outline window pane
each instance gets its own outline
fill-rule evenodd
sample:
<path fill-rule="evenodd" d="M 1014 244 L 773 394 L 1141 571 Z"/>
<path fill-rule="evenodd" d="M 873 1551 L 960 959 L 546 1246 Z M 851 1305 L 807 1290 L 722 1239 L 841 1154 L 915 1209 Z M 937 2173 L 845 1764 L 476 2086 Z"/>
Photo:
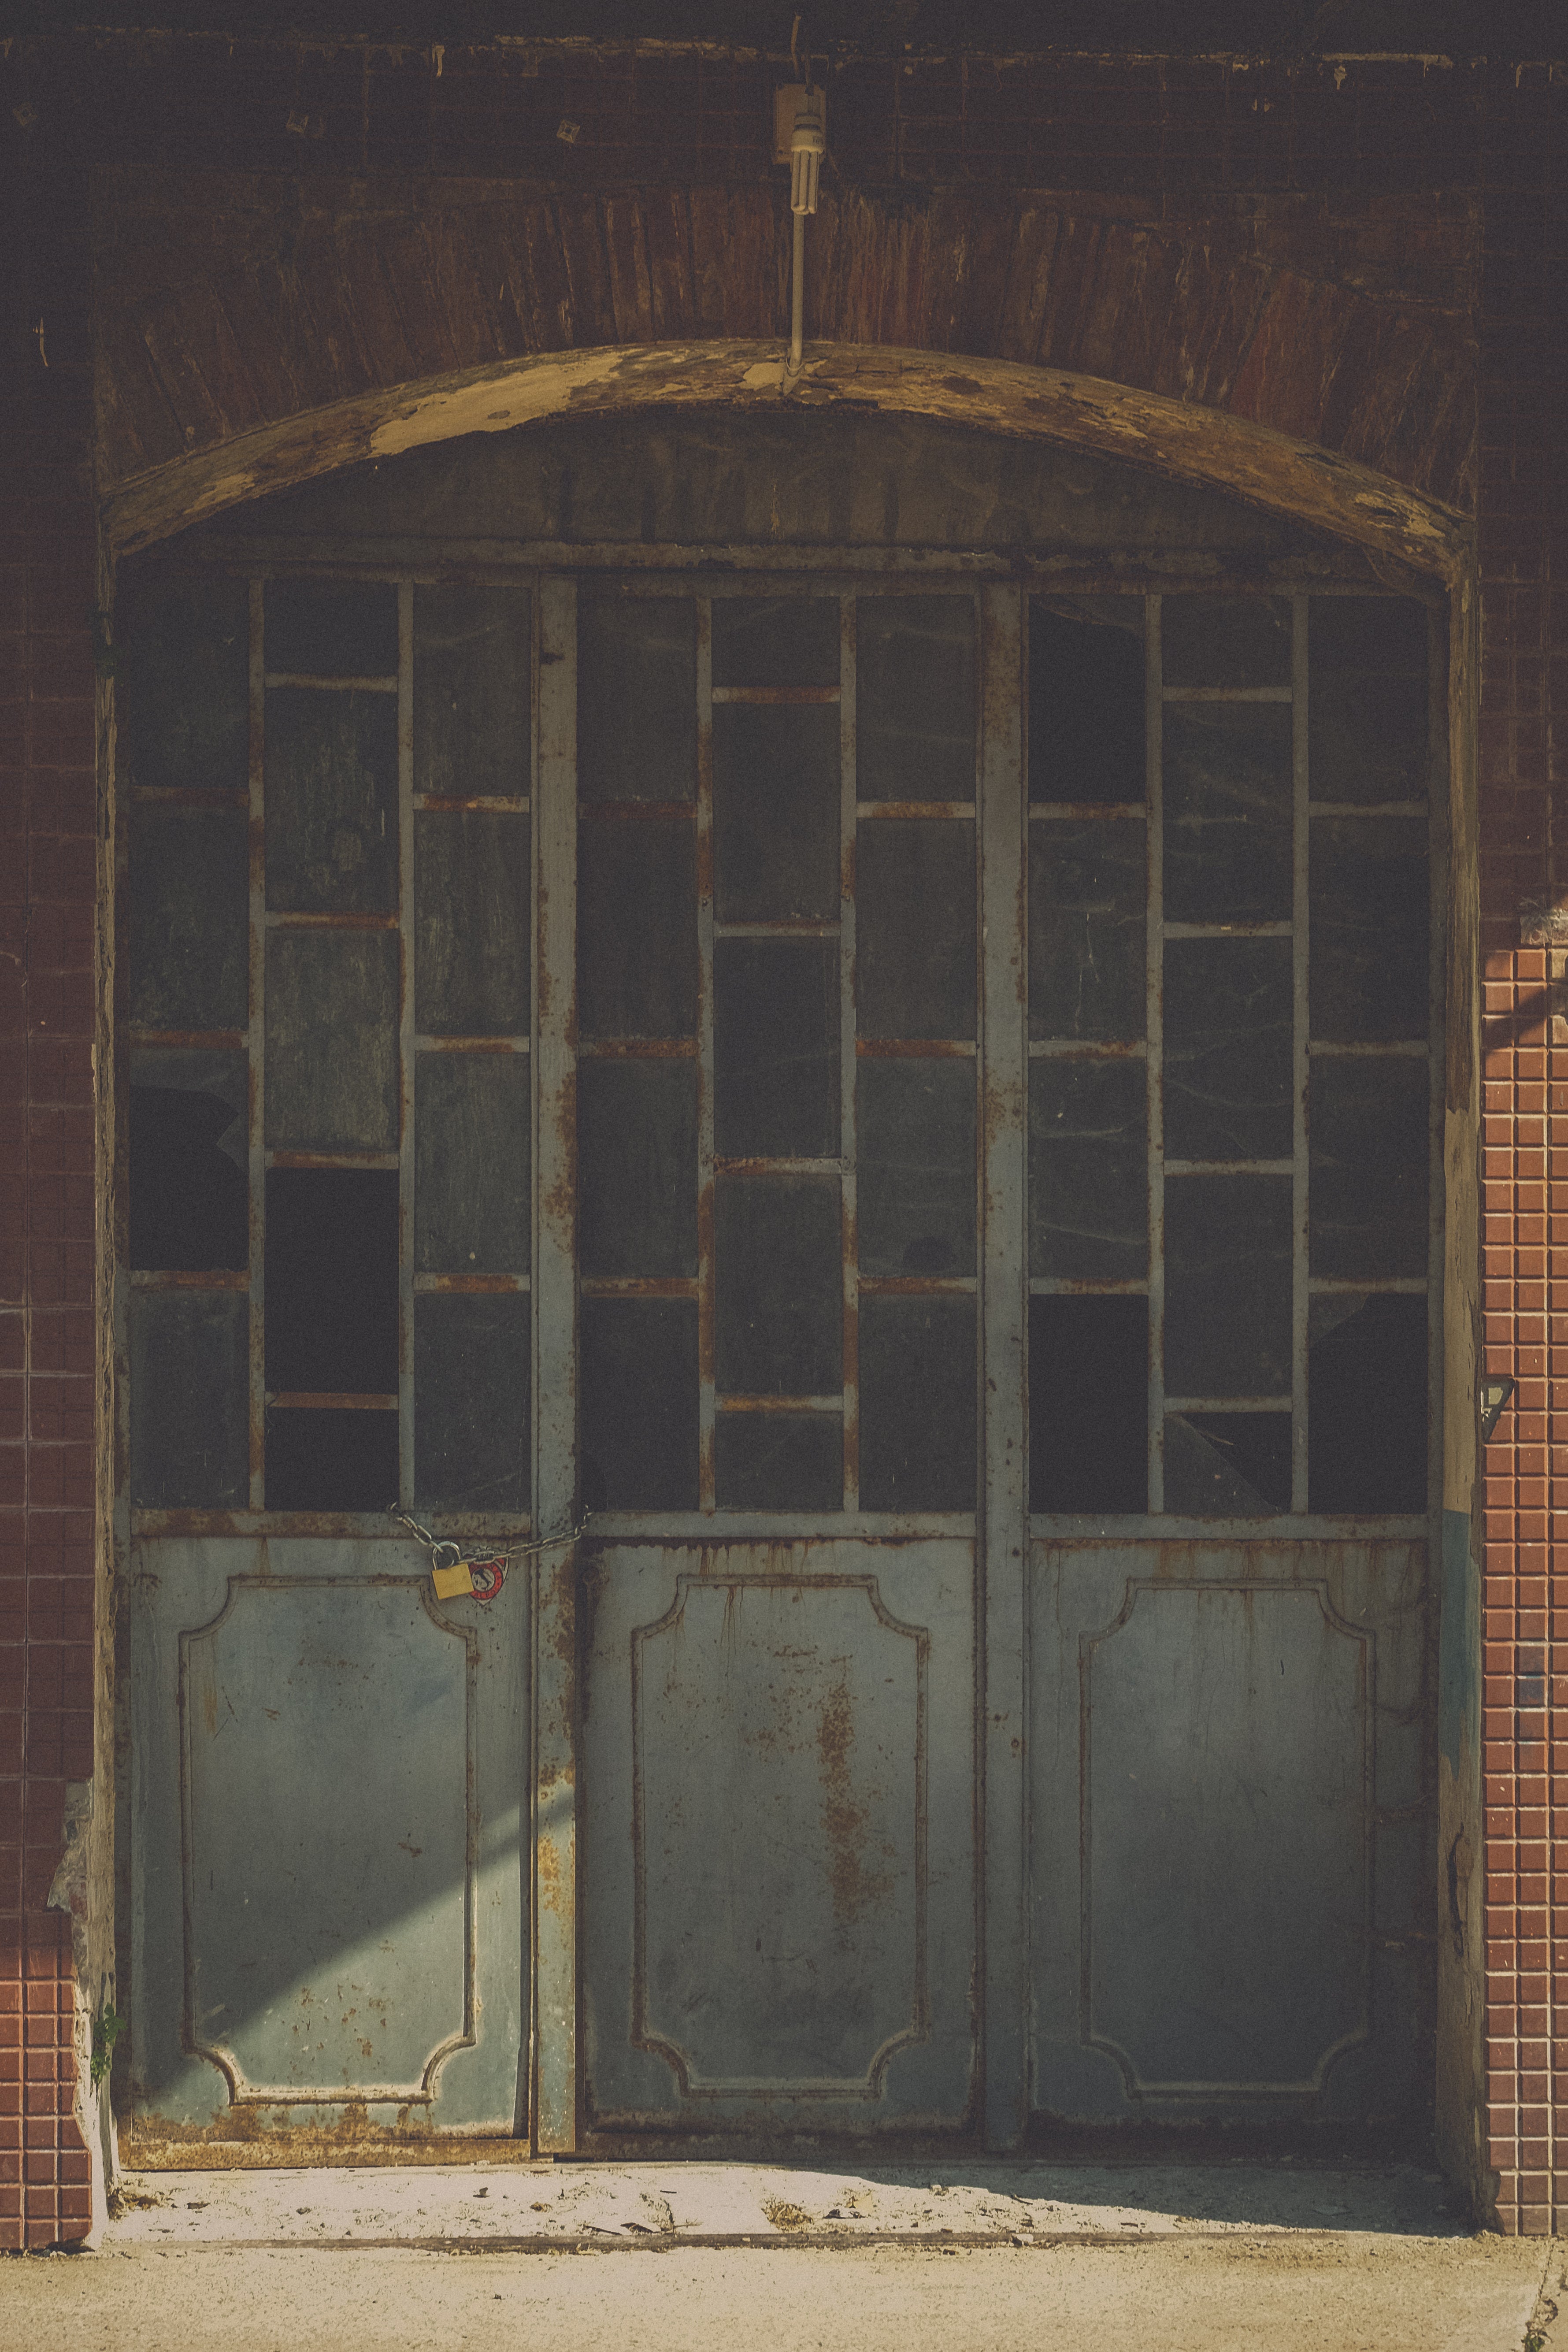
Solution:
<path fill-rule="evenodd" d="M 1166 919 L 1194 922 L 1289 920 L 1291 915 L 1292 799 L 1292 716 L 1288 705 L 1216 703 L 1167 707 L 1164 713 L 1163 825 L 1163 897 Z"/>
<path fill-rule="evenodd" d="M 1293 1150 L 1292 1087 L 1293 996 L 1290 940 L 1272 939 L 1176 940 L 1166 943 L 1163 1053 L 1164 1149 L 1171 1158 L 1200 1160 L 1290 1158 Z"/>
<path fill-rule="evenodd" d="M 1427 1301 L 1411 1294 L 1320 1294 L 1310 1301 L 1309 1360 L 1309 1499 L 1312 1512 L 1426 1514 L 1427 1507 L 1426 1437 L 1428 1418 Z"/>
<path fill-rule="evenodd" d="M 719 1509 L 828 1512 L 843 1508 L 843 1440 L 841 1417 L 826 1413 L 798 1414 L 746 1412 L 721 1414 L 715 1432 L 716 1504 Z"/>
<path fill-rule="evenodd" d="M 1033 1297 L 1029 1303 L 1030 1510 L 1042 1513 L 1143 1513 L 1147 1507 L 1148 1305 L 1144 1297 Z"/>
<path fill-rule="evenodd" d="M 1289 599 L 1257 596 L 1218 597 L 1166 593 L 1161 604 L 1163 683 L 1167 687 L 1224 688 L 1289 687 L 1292 681 L 1292 612 Z"/>
<path fill-rule="evenodd" d="M 382 930 L 272 929 L 267 946 L 265 1126 L 270 1148 L 322 1150 L 396 1149 L 399 1127 L 398 1003 L 399 953 L 396 934 Z"/>
<path fill-rule="evenodd" d="M 421 583 L 415 590 L 414 646 L 414 782 L 416 791 L 430 794 L 523 796 L 530 789 L 531 699 L 531 599 L 526 589 Z"/>
<path fill-rule="evenodd" d="M 697 1022 L 698 971 L 694 832 L 689 822 L 586 823 L 578 829 L 578 1006 L 581 1034 L 587 1038 L 694 1037 Z"/>
<path fill-rule="evenodd" d="M 244 579 L 163 580 L 153 573 L 143 582 L 133 580 L 117 598 L 115 635 L 123 657 L 116 698 L 119 735 L 117 767 L 121 786 L 246 791 L 248 778 L 248 584 Z"/>
<path fill-rule="evenodd" d="M 161 1031 L 243 1030 L 248 1020 L 248 878 L 247 821 L 243 810 L 185 808 L 142 804 L 130 811 L 130 1017 L 138 1027 Z"/>
<path fill-rule="evenodd" d="M 1117 597 L 1058 602 L 1029 598 L 1028 735 L 1029 798 L 1036 803 L 1142 803 L 1146 797 L 1144 607 L 1142 598 Z"/>
<path fill-rule="evenodd" d="M 1148 1268 L 1148 1148 L 1145 1065 L 1140 1060 L 1034 1060 L 1029 1068 L 1029 1270 L 1032 1276 L 1073 1279 L 1143 1279 Z"/>
<path fill-rule="evenodd" d="M 265 1506 L 268 1510 L 385 1512 L 398 1491 L 398 1414 L 391 1410 L 308 1409 L 270 1410 L 267 1412 Z"/>
<path fill-rule="evenodd" d="M 420 1054 L 416 1063 L 415 1181 L 415 1264 L 417 1271 L 458 1274 L 526 1273 L 531 1263 L 530 1087 L 527 1057 L 511 1054 Z"/>
<path fill-rule="evenodd" d="M 864 1058 L 858 1068 L 858 1265 L 871 1275 L 963 1275 L 975 1271 L 975 1068 L 972 1060 L 902 1058 Z"/>
<path fill-rule="evenodd" d="M 858 827 L 857 850 L 856 944 L 858 1034 L 869 1038 L 973 1039 L 976 1022 L 976 928 L 973 824 L 968 821 L 881 820 L 866 821 Z"/>
<path fill-rule="evenodd" d="M 697 1307 L 695 1301 L 585 1298 L 580 1305 L 580 1360 L 583 1501 L 589 1509 L 696 1509 L 699 1500 L 699 1396 Z"/>
<path fill-rule="evenodd" d="M 1332 1042 L 1421 1040 L 1427 1036 L 1429 1014 L 1427 845 L 1426 824 L 1419 819 L 1369 817 L 1311 821 L 1310 986 L 1311 1036 Z"/>
<path fill-rule="evenodd" d="M 976 1413 L 975 1301 L 971 1297 L 870 1297 L 861 1298 L 859 1308 L 859 1496 L 862 1507 L 869 1511 L 973 1510 L 976 1500 Z"/>
<path fill-rule="evenodd" d="M 398 898 L 398 759 L 396 699 L 389 694 L 334 692 L 306 688 L 273 689 L 267 694 L 265 813 L 268 907 L 277 911 L 395 911 Z"/>
<path fill-rule="evenodd" d="M 712 605 L 712 682 L 716 687 L 828 686 L 838 684 L 840 672 L 840 608 L 837 599 L 805 596 L 763 598 L 741 595 L 715 597 Z"/>
<path fill-rule="evenodd" d="M 696 606 L 689 598 L 634 598 L 612 590 L 585 588 L 579 593 L 577 725 L 580 800 L 694 801 L 697 758 L 696 667 Z"/>
<path fill-rule="evenodd" d="M 1429 1244 L 1429 1175 L 1428 1074 L 1425 1060 L 1320 1056 L 1312 1060 L 1310 1077 L 1310 1264 L 1312 1274 L 1326 1276 L 1426 1276 Z"/>
<path fill-rule="evenodd" d="M 976 795 L 976 662 L 974 603 L 972 596 L 862 597 L 857 601 L 857 675 L 856 721 L 857 790 L 859 800 L 972 802 Z"/>
<path fill-rule="evenodd" d="M 694 1276 L 697 1271 L 697 1164 L 698 1073 L 694 1060 L 584 1060 L 578 1070 L 579 1244 L 581 1270 L 588 1276 Z"/>
<path fill-rule="evenodd" d="M 1164 1432 L 1163 1467 L 1165 1511 L 1174 1515 L 1215 1517 L 1243 1517 L 1289 1512 L 1291 1502 L 1291 1414 L 1278 1412 L 1168 1415 Z"/>
<path fill-rule="evenodd" d="M 836 706 L 720 705 L 713 714 L 715 911 L 720 921 L 758 921 L 795 918 L 837 919 L 840 896 L 839 715 Z"/>
<path fill-rule="evenodd" d="M 1428 634 L 1426 608 L 1409 600 L 1377 597 L 1313 597 L 1309 605 L 1309 762 L 1312 799 L 1359 803 L 1426 798 L 1428 725 Z"/>
<path fill-rule="evenodd" d="M 268 581 L 265 593 L 265 661 L 268 673 L 391 677 L 398 669 L 397 589 L 393 583 L 298 579 Z"/>
<path fill-rule="evenodd" d="M 1291 1387 L 1291 1181 L 1288 1176 L 1168 1176 L 1165 1184 L 1165 1297 L 1164 1386 L 1172 1398 L 1288 1396 Z"/>
<path fill-rule="evenodd" d="M 487 812 L 419 813 L 416 817 L 416 1016 L 422 1034 L 477 1036 L 525 1034 L 531 1019 L 530 823 L 526 816 Z"/>
<path fill-rule="evenodd" d="M 1031 1037 L 1131 1043 L 1143 1037 L 1146 1024 L 1146 837 L 1142 821 L 1053 821 L 1031 825 L 1029 845 L 1029 1032 Z"/>
<path fill-rule="evenodd" d="M 417 1504 L 429 1510 L 527 1512 L 530 1494 L 530 1299 L 527 1295 L 425 1294 L 416 1297 L 415 1310 L 415 1475 Z"/>
<path fill-rule="evenodd" d="M 842 1288 L 839 1186 L 816 1178 L 720 1178 L 715 1190 L 716 1380 L 721 1393 L 817 1396 L 837 1392 L 842 1386 Z"/>
<path fill-rule="evenodd" d="M 266 1179 L 265 1294 L 266 1385 L 271 1392 L 393 1393 L 398 1383 L 398 1181 L 395 1171 L 272 1169 Z"/>
<path fill-rule="evenodd" d="M 244 1508 L 248 1499 L 248 1298 L 239 1292 L 132 1290 L 128 1303 L 131 1395 L 131 1500 L 149 1508 Z"/>
<path fill-rule="evenodd" d="M 837 940 L 721 940 L 715 947 L 715 1149 L 720 1157 L 836 1157 L 840 1148 L 840 1005 Z"/>
<path fill-rule="evenodd" d="M 248 1255 L 247 1061 L 243 1054 L 132 1051 L 129 1100 L 129 1264 L 134 1268 L 198 1270 L 243 1269 Z"/>

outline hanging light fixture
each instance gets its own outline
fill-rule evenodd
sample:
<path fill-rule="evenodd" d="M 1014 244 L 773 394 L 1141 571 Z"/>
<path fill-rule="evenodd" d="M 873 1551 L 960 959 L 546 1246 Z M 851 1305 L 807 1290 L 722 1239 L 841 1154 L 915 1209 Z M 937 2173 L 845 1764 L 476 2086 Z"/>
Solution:
<path fill-rule="evenodd" d="M 826 94 L 811 83 L 809 56 L 804 76 L 789 88 L 775 90 L 775 157 L 790 165 L 793 226 L 791 344 L 785 379 L 797 376 L 803 364 L 805 254 L 805 219 L 817 211 L 820 169 L 826 148 Z M 797 50 L 800 19 L 797 15 L 791 31 L 791 57 L 797 77 L 801 74 Z"/>

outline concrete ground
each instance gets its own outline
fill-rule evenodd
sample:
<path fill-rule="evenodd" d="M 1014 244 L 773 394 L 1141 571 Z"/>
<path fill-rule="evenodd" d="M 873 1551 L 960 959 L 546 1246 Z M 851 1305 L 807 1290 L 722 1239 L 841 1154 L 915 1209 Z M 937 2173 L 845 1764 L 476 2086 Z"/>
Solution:
<path fill-rule="evenodd" d="M 1115 2166 L 982 2163 L 821 2170 L 718 2163 L 169 2173 L 129 2175 L 99 2252 L 18 2258 L 0 2265 L 0 2347 L 53 2352 L 411 2352 L 552 2338 L 578 2352 L 913 2352 L 939 2344 L 984 2352 L 1568 2352 L 1568 2247 L 1476 2235 L 1446 2210 L 1441 2182 L 1410 2167 L 1332 2171 L 1300 2165 Z"/>

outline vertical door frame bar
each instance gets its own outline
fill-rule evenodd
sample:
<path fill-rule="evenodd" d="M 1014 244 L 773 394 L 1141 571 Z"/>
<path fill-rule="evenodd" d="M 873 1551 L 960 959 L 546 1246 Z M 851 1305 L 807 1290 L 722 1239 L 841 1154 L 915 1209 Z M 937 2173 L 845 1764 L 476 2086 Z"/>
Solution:
<path fill-rule="evenodd" d="M 711 649 L 712 599 L 704 593 L 696 597 L 697 667 L 697 763 L 695 827 L 698 954 L 699 958 L 698 1127 L 699 1509 L 707 1516 L 714 1512 L 716 1490 L 716 1283 L 714 1261 L 715 1184 L 714 1157 L 715 1022 L 714 948 L 713 766 Z"/>
<path fill-rule="evenodd" d="M 266 902 L 265 804 L 265 592 L 263 579 L 255 575 L 248 581 L 248 810 L 247 831 L 248 952 L 247 1042 L 248 1314 L 248 1504 L 253 1512 L 265 1507 L 265 1224 L 266 1193 L 265 1087 Z"/>
<path fill-rule="evenodd" d="M 1163 869 L 1163 733 L 1162 600 L 1156 593 L 1145 599 L 1145 711 L 1147 895 L 1145 1055 L 1147 1101 L 1149 1223 L 1148 1297 L 1149 1317 L 1148 1425 L 1148 1513 L 1154 1516 L 1164 1512 L 1163 1454 L 1164 1185 L 1163 1114 L 1163 1024 L 1164 929 Z"/>
<path fill-rule="evenodd" d="M 406 577 L 398 583 L 398 684 L 397 692 L 400 999 L 399 1056 L 400 1125 L 399 1133 L 398 1304 L 398 1477 L 400 1507 L 411 1512 L 415 1497 L 415 1261 L 414 1233 L 416 1035 L 414 895 L 414 760 L 413 739 L 414 653 L 414 583 Z"/>
<path fill-rule="evenodd" d="M 1015 2147 L 1023 2133 L 1028 2108 L 1028 1965 L 1026 1876 L 1027 1735 L 1026 1253 L 1024 1249 L 1027 1071 L 1026 820 L 1023 772 L 1023 596 L 1016 584 L 981 590 L 982 719 L 979 844 L 983 881 L 982 1103 L 983 1563 L 982 1768 L 984 1836 L 984 2138 L 989 2148 Z"/>
<path fill-rule="evenodd" d="M 855 591 L 849 590 L 840 599 L 840 911 L 839 932 L 841 1108 L 840 1113 L 842 1307 L 843 1505 L 847 1513 L 859 1508 L 859 1415 L 857 1139 L 857 1037 L 855 908 L 858 809 L 856 740 L 856 682 L 857 613 Z"/>
<path fill-rule="evenodd" d="M 1300 592 L 1292 598 L 1292 1184 L 1291 1510 L 1301 1515 L 1309 1509 L 1307 1367 L 1310 1305 L 1309 1289 L 1309 919 L 1310 788 L 1309 767 L 1308 599 Z"/>
<path fill-rule="evenodd" d="M 536 792 L 537 890 L 535 1181 L 537 1203 L 532 1324 L 536 1442 L 533 1519 L 542 1539 L 564 1535 L 575 1527 L 577 1507 L 575 1246 L 576 831 L 576 584 L 572 578 L 546 577 L 539 584 Z M 577 1777 L 576 1545 L 565 1540 L 534 1556 L 532 1651 L 534 1689 L 532 2137 L 540 2153 L 571 2153 L 578 2136 Z"/>

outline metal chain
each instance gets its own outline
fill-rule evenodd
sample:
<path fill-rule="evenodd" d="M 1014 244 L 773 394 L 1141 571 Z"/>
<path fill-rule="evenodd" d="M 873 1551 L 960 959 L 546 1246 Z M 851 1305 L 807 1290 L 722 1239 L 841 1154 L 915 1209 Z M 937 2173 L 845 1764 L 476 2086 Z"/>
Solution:
<path fill-rule="evenodd" d="M 486 1558 L 499 1559 L 508 1569 L 514 1560 L 527 1559 L 565 1542 L 574 1541 L 587 1526 L 592 1514 L 584 1511 L 576 1525 L 565 1532 L 525 1545 L 514 1544 L 484 1550 Z M 432 1554 L 432 1567 L 437 1564 L 439 1556 L 447 1556 L 453 1565 L 464 1556 L 464 1547 L 449 1538 L 439 1538 L 398 1506 L 390 1506 L 387 1512 Z"/>

